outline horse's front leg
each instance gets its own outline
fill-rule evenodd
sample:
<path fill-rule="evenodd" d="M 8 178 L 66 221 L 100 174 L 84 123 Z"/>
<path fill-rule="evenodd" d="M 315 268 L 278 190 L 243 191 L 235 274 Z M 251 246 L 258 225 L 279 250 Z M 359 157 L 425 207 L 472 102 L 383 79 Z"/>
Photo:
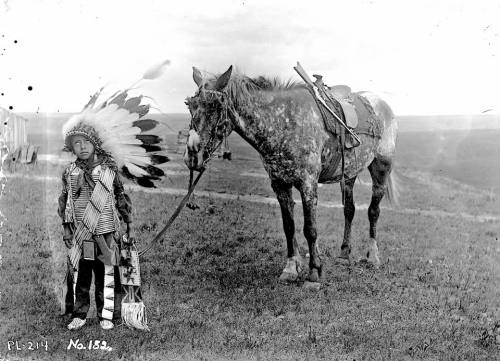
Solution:
<path fill-rule="evenodd" d="M 304 235 L 308 242 L 309 253 L 310 255 L 309 266 L 310 270 L 309 272 L 308 281 L 313 282 L 319 282 L 322 274 L 322 267 L 317 244 L 317 223 L 316 219 L 317 201 L 317 182 L 313 180 L 309 181 L 306 180 L 301 186 L 299 190 L 300 190 L 303 206 L 304 222 Z"/>
<path fill-rule="evenodd" d="M 294 203 L 292 195 L 292 185 L 276 180 L 272 180 L 271 185 L 276 195 L 280 205 L 282 216 L 283 226 L 287 242 L 287 263 L 280 277 L 280 280 L 290 282 L 295 281 L 302 269 L 302 263 L 298 245 L 295 236 L 294 211 Z"/>
<path fill-rule="evenodd" d="M 341 247 L 340 259 L 349 261 L 351 250 L 350 239 L 351 241 L 351 227 L 355 212 L 355 206 L 353 196 L 353 189 L 356 177 L 350 179 L 345 181 L 344 196 L 344 215 L 345 221 L 344 232 L 344 236 L 343 241 Z"/>

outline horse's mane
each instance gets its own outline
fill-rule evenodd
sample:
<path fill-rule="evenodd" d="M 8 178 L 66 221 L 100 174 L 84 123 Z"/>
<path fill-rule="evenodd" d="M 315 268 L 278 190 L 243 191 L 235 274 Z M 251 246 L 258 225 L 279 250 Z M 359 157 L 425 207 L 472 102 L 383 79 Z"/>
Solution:
<path fill-rule="evenodd" d="M 282 91 L 291 90 L 304 87 L 303 83 L 295 81 L 291 79 L 283 80 L 278 77 L 268 78 L 270 77 L 260 76 L 252 78 L 237 72 L 231 75 L 231 77 L 226 88 L 227 93 L 232 102 L 240 105 L 245 104 L 252 100 L 255 93 L 259 91 Z"/>

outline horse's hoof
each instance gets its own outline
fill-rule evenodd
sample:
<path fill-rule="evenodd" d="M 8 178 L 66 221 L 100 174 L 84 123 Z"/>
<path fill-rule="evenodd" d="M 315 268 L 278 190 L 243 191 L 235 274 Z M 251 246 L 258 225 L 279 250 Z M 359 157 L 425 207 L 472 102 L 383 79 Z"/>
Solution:
<path fill-rule="evenodd" d="M 282 272 L 282 273 L 279 278 L 280 281 L 285 282 L 295 282 L 297 279 L 299 274 L 287 272 Z"/>
<path fill-rule="evenodd" d="M 317 269 L 316 268 L 312 268 L 314 269 L 311 269 L 308 278 L 307 276 L 307 281 L 314 283 L 318 283 L 320 279 L 319 273 Z"/>
<path fill-rule="evenodd" d="M 380 268 L 380 262 L 378 249 L 376 240 L 372 238 L 368 241 L 368 244 L 365 250 L 365 256 L 362 256 L 359 261 L 367 265 L 376 269 Z"/>
<path fill-rule="evenodd" d="M 302 263 L 303 262 L 298 261 L 300 262 L 297 262 L 296 266 L 297 272 L 297 274 L 300 274 L 302 271 L 303 273 L 304 267 Z"/>
<path fill-rule="evenodd" d="M 380 259 L 379 261 L 378 257 L 370 257 L 369 253 L 366 257 L 363 257 L 359 259 L 359 263 L 364 266 L 368 268 L 379 269 L 380 265 Z"/>
<path fill-rule="evenodd" d="M 351 251 L 350 247 L 346 246 L 347 247 L 341 248 L 341 252 L 339 256 L 340 258 L 349 259 Z"/>
<path fill-rule="evenodd" d="M 378 260 L 378 256 L 376 259 L 372 260 L 368 259 L 368 264 L 372 267 L 377 270 L 380 268 L 380 263 L 381 265 L 379 258 Z"/>
<path fill-rule="evenodd" d="M 368 260 L 368 265 L 372 268 L 376 270 L 378 270 L 380 267 L 380 261 L 375 262 Z"/>
<path fill-rule="evenodd" d="M 319 291 L 321 287 L 321 283 L 319 282 L 315 282 L 305 281 L 303 285 L 304 289 L 316 291 Z"/>

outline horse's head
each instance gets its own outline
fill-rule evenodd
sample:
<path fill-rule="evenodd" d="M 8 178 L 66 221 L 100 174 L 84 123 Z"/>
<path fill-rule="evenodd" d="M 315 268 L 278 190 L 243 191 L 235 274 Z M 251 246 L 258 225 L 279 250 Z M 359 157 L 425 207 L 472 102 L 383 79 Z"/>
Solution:
<path fill-rule="evenodd" d="M 193 67 L 193 78 L 198 87 L 196 94 L 192 97 L 187 98 L 186 103 L 191 114 L 191 122 L 189 136 L 187 142 L 187 147 L 184 158 L 186 165 L 192 170 L 202 170 L 213 154 L 223 141 L 231 132 L 233 127 L 228 117 L 230 111 L 230 106 L 228 96 L 225 90 L 231 76 L 232 66 L 230 66 L 228 70 L 220 76 L 215 78 L 205 79 L 197 68 Z"/>

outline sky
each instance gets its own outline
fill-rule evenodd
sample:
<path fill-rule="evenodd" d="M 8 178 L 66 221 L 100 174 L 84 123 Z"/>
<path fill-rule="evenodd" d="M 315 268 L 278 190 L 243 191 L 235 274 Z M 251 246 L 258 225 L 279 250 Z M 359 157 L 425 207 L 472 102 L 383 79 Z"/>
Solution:
<path fill-rule="evenodd" d="M 211 73 L 223 73 L 231 64 L 248 76 L 264 75 L 286 79 L 300 79 L 292 68 L 299 60 L 309 74 L 320 73 L 327 84 L 347 84 L 354 90 L 372 90 L 385 98 L 397 114 L 404 115 L 500 113 L 500 1 L 425 0 L 415 1 L 389 0 L 325 1 L 307 0 L 183 1 L 149 0 L 134 1 L 78 0 L 0 0 L 0 106 L 19 112 L 79 112 L 94 92 L 104 85 L 111 91 L 129 87 L 152 65 L 168 59 L 170 63 L 161 79 L 140 81 L 137 91 L 153 97 L 159 110 L 166 113 L 186 113 L 185 98 L 194 94 L 196 88 L 192 78 L 192 65 Z"/>

